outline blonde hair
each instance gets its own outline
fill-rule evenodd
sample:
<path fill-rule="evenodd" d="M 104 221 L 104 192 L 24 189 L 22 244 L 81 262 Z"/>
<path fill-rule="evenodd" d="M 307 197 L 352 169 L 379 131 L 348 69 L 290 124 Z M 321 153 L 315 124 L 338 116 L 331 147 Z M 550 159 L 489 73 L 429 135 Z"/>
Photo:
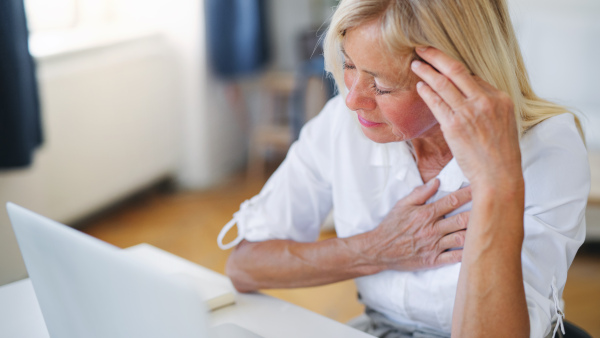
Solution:
<path fill-rule="evenodd" d="M 391 52 L 406 60 L 407 74 L 412 74 L 409 70 L 410 61 L 418 58 L 415 52 L 415 46 L 431 46 L 462 62 L 471 72 L 510 96 L 514 103 L 516 119 L 521 135 L 529 129 L 547 118 L 570 111 L 564 107 L 540 98 L 532 90 L 515 34 L 510 19 L 506 2 L 502 0 L 342 0 L 334 14 L 324 40 L 324 51 L 326 68 L 333 76 L 342 95 L 347 94 L 343 79 L 343 57 L 341 50 L 346 31 L 373 20 L 379 20 L 381 28 L 381 40 Z M 579 132 L 583 136 L 579 119 L 574 115 Z"/>

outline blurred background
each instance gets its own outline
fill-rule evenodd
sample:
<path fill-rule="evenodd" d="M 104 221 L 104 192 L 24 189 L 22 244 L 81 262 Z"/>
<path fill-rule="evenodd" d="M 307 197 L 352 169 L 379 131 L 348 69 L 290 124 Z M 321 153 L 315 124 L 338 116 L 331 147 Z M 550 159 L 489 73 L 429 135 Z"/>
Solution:
<path fill-rule="evenodd" d="M 25 141 L 25 160 L 15 163 L 0 162 L 0 202 L 12 201 L 121 247 L 146 242 L 223 273 L 228 253 L 218 250 L 215 236 L 243 201 L 256 194 L 284 156 L 303 123 L 315 115 L 334 92 L 332 83 L 324 74 L 319 40 L 337 0 L 24 0 L 29 36 L 28 50 L 31 56 L 20 53 L 17 68 L 2 67 L 3 95 L 11 96 L 10 81 L 23 83 L 21 75 L 26 74 L 25 93 L 16 100 L 31 112 L 31 117 L 10 128 L 11 133 L 24 128 L 33 140 Z M 600 253 L 597 243 L 600 238 L 600 132 L 600 68 L 596 60 L 600 52 L 600 3 L 596 0 L 510 0 L 509 4 L 533 86 L 540 96 L 565 104 L 581 114 L 584 122 L 592 171 L 587 242 L 572 267 L 565 292 L 567 318 L 600 336 Z M 295 290 L 277 290 L 268 292 L 337 320 L 346 321 L 362 311 L 351 281 L 324 287 Z M 0 285 L 27 277 L 5 210 L 0 207 Z M 16 18 L 23 0 L 6 0 L 0 18 Z M 15 21 L 15 29 L 2 27 L 1 38 L 12 42 L 22 25 Z M 335 236 L 331 226 L 326 226 L 322 238 Z M 15 148 L 15 141 L 0 137 L 1 141 Z M 0 114 L 11 114 L 3 105 Z M 3 50 L 0 56 L 11 54 Z"/>

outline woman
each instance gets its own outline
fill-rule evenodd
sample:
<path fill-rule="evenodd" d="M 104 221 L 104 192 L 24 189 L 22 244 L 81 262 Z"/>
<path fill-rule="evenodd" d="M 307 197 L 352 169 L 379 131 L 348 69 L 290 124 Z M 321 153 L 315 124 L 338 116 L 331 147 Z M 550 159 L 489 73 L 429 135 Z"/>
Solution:
<path fill-rule="evenodd" d="M 257 196 L 243 204 L 223 232 L 238 224 L 237 246 L 228 261 L 227 272 L 238 291 L 318 285 L 354 278 L 370 319 L 367 331 L 378 335 L 434 337 L 457 336 L 521 336 L 542 337 L 555 335 L 563 321 L 559 303 L 569 267 L 585 233 L 584 211 L 589 187 L 589 172 L 585 147 L 580 136 L 578 120 L 561 107 L 538 98 L 531 90 L 504 0 L 342 0 L 334 15 L 325 40 L 325 57 L 341 91 L 303 130 L 284 162 Z M 333 205 L 338 239 L 316 242 L 320 223 Z"/>

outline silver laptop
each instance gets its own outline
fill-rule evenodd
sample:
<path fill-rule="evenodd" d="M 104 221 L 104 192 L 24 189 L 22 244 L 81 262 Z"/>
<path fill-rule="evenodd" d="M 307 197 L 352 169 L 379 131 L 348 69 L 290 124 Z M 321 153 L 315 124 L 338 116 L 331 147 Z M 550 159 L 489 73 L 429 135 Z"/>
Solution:
<path fill-rule="evenodd" d="M 49 333 L 51 337 L 72 338 L 121 338 L 141 337 L 150 338 L 178 337 L 183 338 L 216 337 L 260 337 L 247 330 L 229 323 L 212 329 L 207 326 L 208 312 L 197 289 L 131 257 L 123 250 L 66 226 L 36 214 L 12 203 L 7 203 L 7 210 Z"/>

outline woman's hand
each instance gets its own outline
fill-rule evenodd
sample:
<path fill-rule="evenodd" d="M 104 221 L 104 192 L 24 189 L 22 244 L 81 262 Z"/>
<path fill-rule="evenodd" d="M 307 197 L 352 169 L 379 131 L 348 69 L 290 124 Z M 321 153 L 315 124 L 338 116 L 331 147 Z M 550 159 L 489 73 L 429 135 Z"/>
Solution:
<path fill-rule="evenodd" d="M 417 49 L 417 54 L 430 64 L 414 60 L 412 66 L 413 72 L 423 80 L 417 86 L 417 90 L 440 124 L 445 138 L 459 165 L 475 190 L 480 187 L 489 188 L 494 186 L 512 188 L 515 183 L 522 187 L 522 176 L 520 150 L 518 140 L 518 132 L 514 112 L 514 105 L 509 95 L 495 88 L 478 77 L 472 75 L 464 65 L 434 48 Z M 499 181 L 505 184 L 496 185 Z"/>
<path fill-rule="evenodd" d="M 470 187 L 464 188 L 450 194 L 430 204 L 424 203 L 435 194 L 439 186 L 439 180 L 435 179 L 417 188 L 407 196 L 399 201 L 377 228 L 372 231 L 363 234 L 366 238 L 363 251 L 374 265 L 380 266 L 382 270 L 402 270 L 400 271 L 426 269 L 448 264 L 456 263 L 461 261 L 466 228 L 469 220 L 469 213 L 465 212 L 446 218 L 445 216 L 471 200 Z"/>

